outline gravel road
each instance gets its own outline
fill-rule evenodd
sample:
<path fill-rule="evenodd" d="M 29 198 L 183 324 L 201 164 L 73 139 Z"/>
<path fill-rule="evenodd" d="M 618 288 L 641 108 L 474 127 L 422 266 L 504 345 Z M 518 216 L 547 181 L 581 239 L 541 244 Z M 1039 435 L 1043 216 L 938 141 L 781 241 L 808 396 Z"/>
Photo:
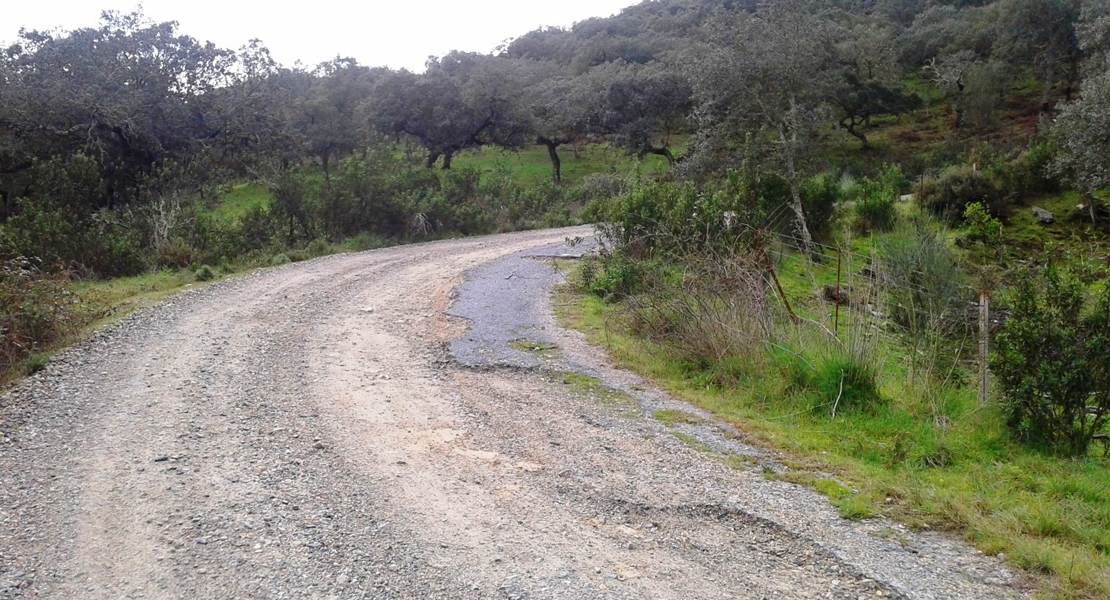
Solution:
<path fill-rule="evenodd" d="M 855 524 L 839 519 L 824 499 L 803 488 L 764 477 L 763 469 L 778 470 L 773 456 L 744 444 L 743 435 L 615 368 L 577 335 L 554 326 L 547 291 L 558 273 L 530 254 L 564 253 L 558 243 L 589 232 L 580 228 L 456 240 L 318 259 L 227 281 L 138 314 L 57 358 L 48 368 L 0 398 L 0 598 L 41 599 L 654 598 L 696 599 L 739 598 L 1025 598 L 1029 590 L 997 561 L 941 536 L 917 535 L 881 520 Z M 649 417 L 658 408 L 687 411 L 691 421 L 672 429 Z M 537 342 L 540 352 L 504 350 L 509 341 Z M 605 382 L 600 387 L 568 372 L 586 373 Z M 747 466 L 717 459 L 729 455 L 748 457 Z"/>

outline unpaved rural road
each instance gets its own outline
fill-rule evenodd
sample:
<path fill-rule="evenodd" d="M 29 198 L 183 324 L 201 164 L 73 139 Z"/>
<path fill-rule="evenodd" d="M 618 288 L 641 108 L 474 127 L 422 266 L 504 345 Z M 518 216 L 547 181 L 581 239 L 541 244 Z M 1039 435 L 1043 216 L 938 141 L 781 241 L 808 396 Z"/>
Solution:
<path fill-rule="evenodd" d="M 802 488 L 763 476 L 775 459 L 743 443 L 742 435 L 607 364 L 605 357 L 551 321 L 547 291 L 554 269 L 521 253 L 589 234 L 587 228 L 466 239 L 326 258 L 234 279 L 142 312 L 68 353 L 0 399 L 0 598 L 82 599 L 613 598 L 1025 598 L 1021 580 L 996 561 L 940 536 L 917 535 L 881 520 L 853 523 L 839 519 L 824 499 Z M 649 414 L 664 407 L 690 414 L 680 429 L 698 444 L 686 444 Z M 513 337 L 551 343 L 536 357 L 497 347 Z M 624 394 L 598 391 L 561 372 L 591 373 Z M 753 466 L 727 465 L 715 455 L 749 456 Z"/>

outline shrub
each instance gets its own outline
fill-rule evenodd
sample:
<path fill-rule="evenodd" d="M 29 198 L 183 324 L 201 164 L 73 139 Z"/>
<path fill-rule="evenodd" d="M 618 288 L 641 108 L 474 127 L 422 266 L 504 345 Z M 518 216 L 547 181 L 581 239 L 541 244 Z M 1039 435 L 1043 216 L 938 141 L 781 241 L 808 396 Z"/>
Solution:
<path fill-rule="evenodd" d="M 983 205 L 976 202 L 968 205 L 963 215 L 967 240 L 991 245 L 998 244 L 1001 240 L 1002 225 L 1000 221 L 989 215 Z"/>
<path fill-rule="evenodd" d="M 836 208 L 841 198 L 841 187 L 839 178 L 829 174 L 822 174 L 808 180 L 803 184 L 802 191 L 803 210 L 806 216 L 806 223 L 814 240 L 827 239 L 831 231 Z"/>
<path fill-rule="evenodd" d="M 1010 179 L 1008 192 L 1020 196 L 1059 192 L 1061 179 L 1050 170 L 1056 155 L 1056 148 L 1049 142 L 1034 140 L 1024 152 L 1008 164 L 1010 175 Z"/>
<path fill-rule="evenodd" d="M 194 276 L 197 281 L 211 281 L 217 277 L 217 271 L 208 265 L 203 265 L 195 271 Z"/>
<path fill-rule="evenodd" d="M 961 359 L 960 347 L 965 344 L 974 322 L 967 318 L 968 289 L 963 283 L 966 277 L 960 258 L 949 244 L 945 232 L 937 229 L 927 219 L 919 217 L 908 220 L 882 239 L 878 264 L 874 266 L 886 290 L 891 319 L 903 335 L 909 348 L 911 375 L 927 386 L 935 374 L 939 380 L 947 379 Z"/>
<path fill-rule="evenodd" d="M 1094 435 L 1101 433 L 1110 418 L 1110 354 L 1105 349 L 1110 346 L 1110 288 L 1102 288 L 1093 311 L 1087 311 L 1086 286 L 1068 271 L 1050 265 L 1040 278 L 1025 272 L 1016 287 L 1011 301 L 1012 313 L 998 334 L 990 364 L 1000 384 L 1007 425 L 1019 441 L 1055 454 L 1070 456 L 1085 456 Z"/>
<path fill-rule="evenodd" d="M 284 253 L 280 253 L 273 256 L 270 262 L 271 266 L 278 266 L 290 263 L 291 261 L 288 255 Z"/>
<path fill-rule="evenodd" d="M 81 308 L 81 304 L 68 289 L 68 273 L 48 273 L 40 268 L 38 261 L 21 258 L 0 262 L 0 375 L 6 374 L 24 358 L 37 354 L 50 345 L 73 333 L 92 316 Z M 28 366 L 34 366 L 33 360 Z"/>
<path fill-rule="evenodd" d="M 763 350 L 773 323 L 772 311 L 768 301 L 763 266 L 755 256 L 742 247 L 726 253 L 713 252 L 687 256 L 682 262 L 682 269 L 669 276 L 665 273 L 654 273 L 646 280 L 648 291 L 628 299 L 628 307 L 634 317 L 634 324 L 645 336 L 665 341 L 682 353 L 685 360 L 713 369 L 739 358 L 752 362 Z"/>
<path fill-rule="evenodd" d="M 314 257 L 318 257 L 328 255 L 332 253 L 332 245 L 324 238 L 317 238 L 311 242 L 306 249 L 307 253 Z"/>
<path fill-rule="evenodd" d="M 1000 214 L 1003 203 L 1003 191 L 982 171 L 966 164 L 947 168 L 937 177 L 924 179 L 919 187 L 917 201 L 934 215 L 954 222 L 960 219 L 969 204 L 978 203 L 982 205 L 992 214 Z"/>
<path fill-rule="evenodd" d="M 596 274 L 590 278 L 589 291 L 597 296 L 608 299 L 613 299 L 627 297 L 642 290 L 645 282 L 644 267 L 639 263 L 619 252 L 609 255 L 600 261 L 601 267 Z"/>
<path fill-rule="evenodd" d="M 175 236 L 162 245 L 153 249 L 151 257 L 154 266 L 160 268 L 184 268 L 198 261 L 199 257 L 195 249 L 184 240 Z"/>
<path fill-rule="evenodd" d="M 875 180 L 865 178 L 854 186 L 856 224 L 862 231 L 887 231 L 893 227 L 897 218 L 896 205 L 901 191 L 905 184 L 905 178 L 897 165 L 884 168 L 879 178 Z"/>

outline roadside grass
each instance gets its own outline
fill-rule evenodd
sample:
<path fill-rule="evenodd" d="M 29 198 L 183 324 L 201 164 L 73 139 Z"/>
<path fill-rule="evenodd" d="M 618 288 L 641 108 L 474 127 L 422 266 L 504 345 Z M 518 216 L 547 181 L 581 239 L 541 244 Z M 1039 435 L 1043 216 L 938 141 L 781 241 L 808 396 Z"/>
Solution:
<path fill-rule="evenodd" d="M 660 410 L 653 413 L 653 418 L 663 424 L 672 427 L 682 424 L 690 424 L 694 425 L 702 423 L 702 419 L 690 413 L 676 410 Z"/>
<path fill-rule="evenodd" d="M 831 419 L 822 399 L 792 383 L 787 365 L 773 355 L 756 361 L 729 386 L 718 385 L 665 346 L 629 335 L 622 307 L 563 286 L 556 304 L 561 322 L 584 333 L 590 342 L 606 348 L 622 366 L 638 372 L 680 397 L 755 436 L 757 443 L 786 454 L 794 472 L 782 477 L 824 493 L 845 518 L 858 519 L 884 515 L 919 530 L 943 530 L 962 536 L 988 554 L 1002 554 L 1014 565 L 1043 576 L 1043 595 L 1055 598 L 1110 598 L 1110 464 L 1099 447 L 1083 460 L 1058 459 L 1030 451 L 1010 441 L 998 408 L 980 405 L 970 385 L 945 390 L 928 400 L 907 379 L 906 351 L 894 340 L 884 340 L 875 351 L 883 404 L 868 411 L 846 411 Z M 797 289 L 813 289 L 784 270 L 787 281 Z M 794 351 L 806 354 L 804 339 Z"/>
<path fill-rule="evenodd" d="M 651 155 L 640 161 L 620 150 L 603 143 L 599 144 L 583 144 L 576 155 L 571 146 L 564 146 L 559 149 L 561 163 L 562 181 L 564 185 L 573 184 L 592 174 L 601 173 L 613 173 L 621 175 L 649 176 L 666 173 L 669 168 L 665 159 L 659 156 Z M 462 153 L 454 159 L 452 166 L 478 168 L 484 173 L 507 172 L 520 184 L 537 184 L 551 181 L 552 169 L 546 148 L 542 146 L 530 146 L 517 152 L 511 152 L 491 147 L 484 147 L 479 150 Z"/>

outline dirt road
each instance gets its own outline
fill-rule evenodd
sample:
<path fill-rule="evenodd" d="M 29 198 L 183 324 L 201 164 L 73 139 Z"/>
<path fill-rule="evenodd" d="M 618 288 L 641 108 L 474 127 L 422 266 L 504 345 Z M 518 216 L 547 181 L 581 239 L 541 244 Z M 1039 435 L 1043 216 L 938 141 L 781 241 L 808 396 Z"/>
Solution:
<path fill-rule="evenodd" d="M 477 238 L 333 257 L 274 269 L 197 291 L 130 319 L 67 354 L 0 400 L 0 597 L 56 599 L 577 598 L 1024 598 L 1016 578 L 994 561 L 940 537 L 914 535 L 882 521 L 855 524 L 838 519 L 825 500 L 797 486 L 765 479 L 759 467 L 733 468 L 684 442 L 646 414 L 661 406 L 690 411 L 689 436 L 723 452 L 758 455 L 734 432 L 606 364 L 604 357 L 549 321 L 543 265 L 515 254 L 588 233 L 582 228 Z M 459 354 L 518 338 L 551 340 L 533 365 L 470 364 Z M 496 335 L 528 301 L 529 331 Z M 564 369 L 588 371 L 629 395 L 599 390 Z M 458 292 L 475 324 L 448 314 Z M 497 300 L 506 289 L 526 289 L 530 295 Z"/>

